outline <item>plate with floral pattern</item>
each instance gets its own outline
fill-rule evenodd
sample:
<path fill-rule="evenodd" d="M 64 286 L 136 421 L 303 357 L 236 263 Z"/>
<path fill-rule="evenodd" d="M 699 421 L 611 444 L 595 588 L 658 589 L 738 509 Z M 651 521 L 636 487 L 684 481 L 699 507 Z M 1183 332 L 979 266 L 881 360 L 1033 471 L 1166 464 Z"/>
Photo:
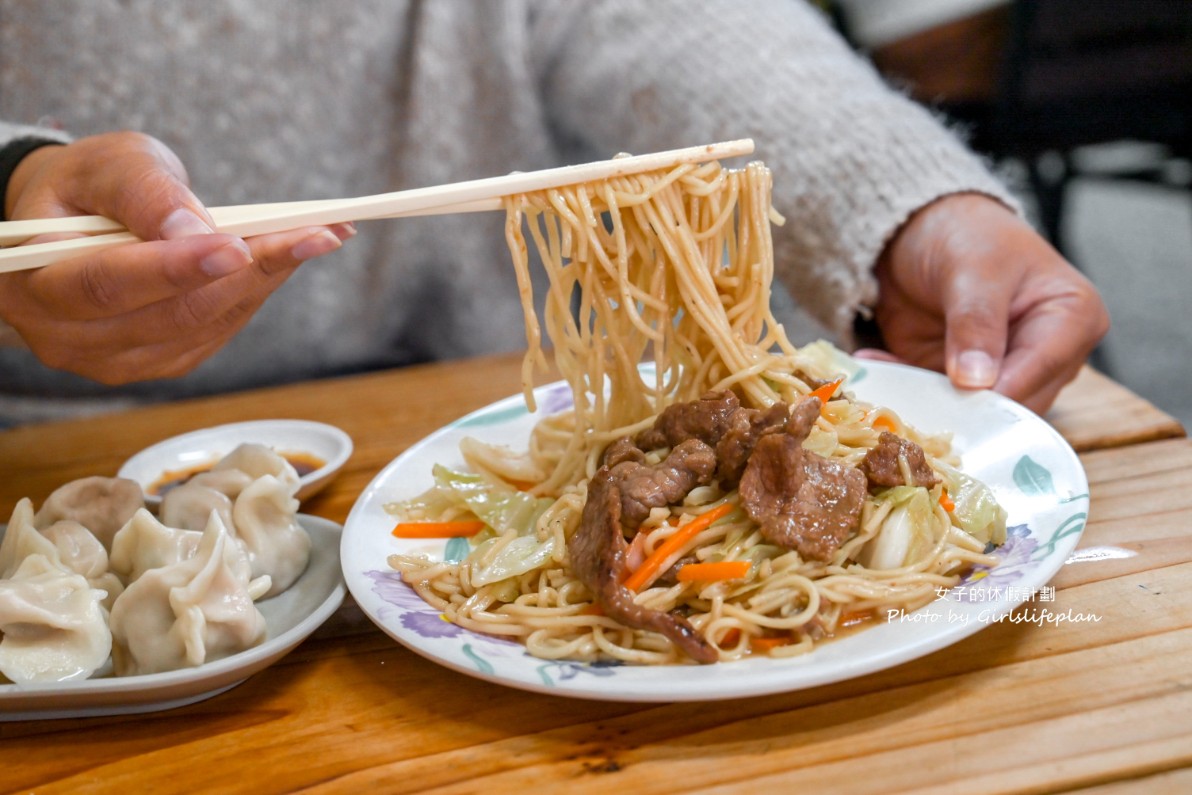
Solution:
<path fill-rule="evenodd" d="M 535 391 L 540 414 L 529 413 L 521 395 L 506 398 L 455 421 L 408 449 L 379 472 L 358 500 L 345 523 L 340 554 L 349 591 L 369 618 L 398 642 L 445 667 L 478 678 L 531 691 L 591 699 L 654 702 L 714 700 L 797 690 L 862 676 L 915 659 L 960 641 L 993 623 L 1052 613 L 1043 602 L 1055 593 L 1046 586 L 1072 552 L 1086 523 L 1089 499 L 1087 478 L 1073 450 L 1052 427 L 1025 407 L 990 391 L 958 391 L 940 374 L 885 362 L 866 362 L 852 373 L 845 387 L 863 401 L 893 409 L 902 419 L 927 434 L 950 433 L 964 470 L 989 485 L 1008 514 L 1007 542 L 994 552 L 1001 562 L 992 569 L 979 569 L 925 607 L 818 645 L 810 654 L 791 658 L 752 657 L 726 663 L 652 666 L 546 660 L 530 656 L 520 643 L 463 629 L 451 623 L 417 595 L 386 562 L 389 554 L 417 552 L 441 558 L 459 554 L 443 540 L 397 540 L 390 533 L 395 521 L 383 506 L 417 495 L 431 486 L 433 464 L 466 469 L 458 445 L 465 436 L 522 450 L 538 417 L 571 407 L 571 396 L 566 383 L 549 384 Z M 1034 599 L 1041 603 L 1011 616 L 1013 610 Z M 1045 620 L 1029 617 L 1046 632 Z"/>

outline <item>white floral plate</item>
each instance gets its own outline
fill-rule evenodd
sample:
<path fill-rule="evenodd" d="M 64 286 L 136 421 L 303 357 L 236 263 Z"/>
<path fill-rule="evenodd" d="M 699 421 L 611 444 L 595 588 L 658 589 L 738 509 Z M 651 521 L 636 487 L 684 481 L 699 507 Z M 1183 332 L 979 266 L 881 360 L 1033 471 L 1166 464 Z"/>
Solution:
<path fill-rule="evenodd" d="M 345 523 L 341 554 L 348 589 L 365 613 L 389 635 L 420 654 L 451 669 L 486 680 L 528 690 L 591 699 L 658 702 L 724 699 L 808 688 L 879 671 L 941 649 L 1007 617 L 1015 607 L 1039 597 L 1030 619 L 1043 626 L 1050 612 L 1039 592 L 1066 561 L 1084 528 L 1088 507 L 1088 483 L 1075 453 L 1056 431 L 1030 411 L 994 392 L 958 392 L 940 374 L 882 362 L 867 362 L 845 385 L 861 399 L 894 409 L 904 420 L 928 433 L 951 432 L 965 470 L 990 485 L 1008 513 L 1008 541 L 996 552 L 1003 561 L 991 571 L 978 571 L 943 597 L 917 611 L 821 645 L 808 655 L 787 659 L 757 658 L 706 666 L 639 666 L 551 661 L 529 656 L 520 644 L 466 630 L 445 621 L 386 565 L 388 554 L 421 550 L 443 557 L 444 542 L 399 541 L 389 534 L 394 522 L 382 506 L 415 495 L 432 485 L 431 468 L 436 463 L 463 469 L 457 443 L 466 435 L 524 450 L 535 416 L 528 413 L 521 395 L 502 400 L 456 421 L 416 444 L 382 470 L 362 494 Z M 568 386 L 558 383 L 535 390 L 540 412 L 552 413 L 571 406 Z"/>
<path fill-rule="evenodd" d="M 301 513 L 299 519 L 312 538 L 311 562 L 300 578 L 283 593 L 257 603 L 266 620 L 267 636 L 263 645 L 196 667 L 154 674 L 123 677 L 111 676 L 39 686 L 0 685 L 0 721 L 69 718 L 142 713 L 170 709 L 210 698 L 231 688 L 280 659 L 323 624 L 340 605 L 346 593 L 338 554 L 342 529 L 337 523 Z"/>

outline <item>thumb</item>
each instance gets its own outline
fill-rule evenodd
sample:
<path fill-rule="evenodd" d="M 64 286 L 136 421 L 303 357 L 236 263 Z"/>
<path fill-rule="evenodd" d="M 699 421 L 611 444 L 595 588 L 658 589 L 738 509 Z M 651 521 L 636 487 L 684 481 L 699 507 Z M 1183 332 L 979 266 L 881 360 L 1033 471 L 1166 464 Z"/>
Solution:
<path fill-rule="evenodd" d="M 110 166 L 99 176 L 108 189 L 95 192 L 103 205 L 100 211 L 124 224 L 130 231 L 145 240 L 168 240 L 215 232 L 215 225 L 204 206 L 190 189 L 186 171 L 181 161 L 171 149 L 153 137 L 141 134 L 125 134 L 115 142 L 122 156 L 106 158 Z"/>
<path fill-rule="evenodd" d="M 945 348 L 945 365 L 947 374 L 954 385 L 966 389 L 989 389 L 996 384 L 1006 350 L 1009 307 L 1009 296 L 1002 288 L 987 288 L 980 299 L 969 298 L 951 303 L 946 311 Z"/>
<path fill-rule="evenodd" d="M 130 191 L 120 193 L 113 209 L 116 218 L 120 220 L 135 234 L 145 240 L 168 240 L 213 233 L 215 225 L 203 205 L 180 179 L 168 172 L 149 166 L 142 172 L 134 176 Z"/>

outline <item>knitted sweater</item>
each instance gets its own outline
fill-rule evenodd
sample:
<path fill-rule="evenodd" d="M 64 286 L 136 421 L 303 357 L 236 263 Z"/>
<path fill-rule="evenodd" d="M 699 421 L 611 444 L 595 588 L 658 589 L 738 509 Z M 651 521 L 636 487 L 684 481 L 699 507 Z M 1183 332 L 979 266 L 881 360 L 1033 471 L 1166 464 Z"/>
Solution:
<path fill-rule="evenodd" d="M 182 0 L 0 0 L 0 144 L 37 126 L 79 136 L 120 129 L 142 130 L 166 142 L 187 165 L 196 194 L 209 205 L 342 197 L 416 187 L 748 136 L 774 175 L 774 205 L 789 221 L 775 232 L 776 272 L 800 304 L 845 343 L 855 314 L 876 299 L 871 267 L 885 242 L 913 210 L 944 194 L 974 189 L 1012 201 L 981 163 L 925 111 L 894 92 L 834 34 L 816 10 L 793 0 L 594 0 L 590 2 L 421 0 L 214 0 L 199 3 Z M 520 349 L 525 345 L 520 305 L 499 213 L 361 222 L 359 235 L 335 254 L 304 264 L 225 348 L 186 377 L 111 388 L 44 367 L 25 348 L 0 347 L 0 423 L 446 358 Z"/>

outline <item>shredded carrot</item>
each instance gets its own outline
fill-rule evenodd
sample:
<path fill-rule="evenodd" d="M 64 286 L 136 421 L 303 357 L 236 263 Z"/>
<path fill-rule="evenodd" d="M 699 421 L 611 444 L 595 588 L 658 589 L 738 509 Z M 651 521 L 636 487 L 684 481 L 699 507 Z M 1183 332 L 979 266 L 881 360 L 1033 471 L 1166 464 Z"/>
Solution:
<path fill-rule="evenodd" d="M 594 602 L 581 609 L 580 615 L 599 616 L 604 616 L 605 612 L 600 604 Z"/>
<path fill-rule="evenodd" d="M 691 563 L 683 566 L 678 570 L 677 579 L 681 582 L 704 581 L 717 581 L 735 579 L 742 579 L 748 575 L 751 565 L 750 561 L 721 561 L 717 562 Z"/>
<path fill-rule="evenodd" d="M 818 397 L 821 402 L 821 414 L 825 413 L 827 404 L 834 394 L 844 381 L 845 379 L 842 377 L 835 381 L 821 386 L 811 391 L 808 396 Z"/>
<path fill-rule="evenodd" d="M 405 522 L 399 523 L 392 529 L 392 535 L 398 538 L 414 539 L 423 538 L 444 538 L 473 536 L 485 528 L 486 524 L 480 520 L 460 520 L 456 521 L 428 522 Z"/>
<path fill-rule="evenodd" d="M 507 477 L 506 482 L 515 489 L 522 492 L 531 490 L 536 484 L 535 482 L 508 478 Z"/>
<path fill-rule="evenodd" d="M 778 636 L 774 637 L 766 636 L 750 637 L 750 650 L 756 653 L 768 653 L 775 648 L 791 644 L 795 640 L 789 636 Z"/>
<path fill-rule="evenodd" d="M 946 512 L 953 513 L 956 507 L 954 502 L 948 495 L 946 488 L 941 488 L 941 494 L 940 492 L 939 502 Z"/>
<path fill-rule="evenodd" d="M 630 591 L 639 591 L 661 573 L 663 564 L 697 535 L 718 520 L 731 512 L 734 508 L 733 504 L 727 502 L 700 515 L 687 524 L 680 527 L 644 560 L 641 566 L 624 582 L 624 586 Z"/>
<path fill-rule="evenodd" d="M 740 639 L 741 633 L 738 628 L 730 628 L 724 635 L 717 644 L 719 647 L 724 648 L 735 647 L 738 643 Z"/>
<path fill-rule="evenodd" d="M 877 430 L 886 430 L 892 433 L 896 433 L 897 429 L 893 420 L 888 415 L 880 414 L 871 422 L 871 427 Z"/>

